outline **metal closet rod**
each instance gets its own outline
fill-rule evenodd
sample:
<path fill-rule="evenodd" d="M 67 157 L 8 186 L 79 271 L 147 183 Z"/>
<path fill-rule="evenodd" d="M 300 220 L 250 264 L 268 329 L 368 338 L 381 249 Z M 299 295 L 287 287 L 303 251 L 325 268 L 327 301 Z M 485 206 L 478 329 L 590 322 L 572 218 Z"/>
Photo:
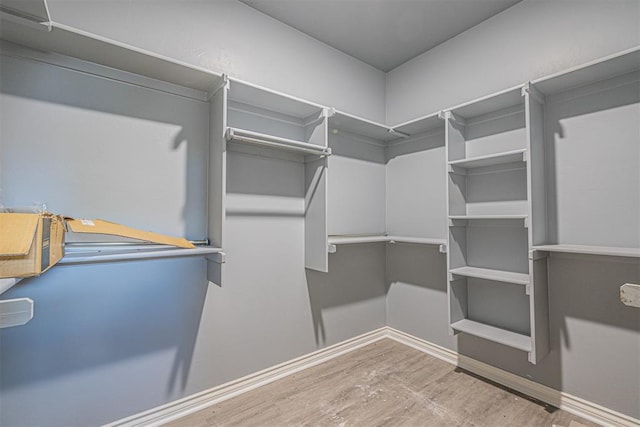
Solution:
<path fill-rule="evenodd" d="M 279 149 L 322 156 L 327 156 L 331 154 L 331 149 L 317 145 L 274 136 L 251 131 L 243 130 L 229 127 L 226 132 L 225 137 L 226 141 L 237 141 Z"/>

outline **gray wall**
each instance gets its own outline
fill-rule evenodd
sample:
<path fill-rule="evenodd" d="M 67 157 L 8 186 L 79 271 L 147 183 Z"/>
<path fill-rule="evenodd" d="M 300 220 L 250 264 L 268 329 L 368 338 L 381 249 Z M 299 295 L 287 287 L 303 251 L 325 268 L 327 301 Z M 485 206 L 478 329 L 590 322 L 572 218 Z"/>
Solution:
<path fill-rule="evenodd" d="M 635 417 L 640 417 L 640 310 L 623 306 L 619 300 L 619 286 L 625 282 L 636 283 L 640 278 L 640 263 L 637 259 L 584 256 L 555 255 L 551 257 L 549 284 L 551 353 L 537 365 L 528 364 L 525 353 L 470 336 L 462 335 L 451 337 L 447 335 L 445 267 L 438 264 L 442 256 L 436 252 L 423 254 L 420 262 L 409 263 L 410 258 L 396 256 L 400 248 L 391 251 L 388 275 L 387 319 L 388 325 L 498 367 Z M 397 123 L 463 102 L 635 46 L 640 44 L 640 3 L 636 1 L 568 1 L 526 0 L 392 71 L 387 74 L 387 121 Z M 612 213 L 611 202 L 590 206 L 593 197 L 589 197 L 585 213 L 600 234 L 585 232 L 585 228 L 580 229 L 580 236 L 570 236 L 577 243 L 604 244 L 602 234 L 617 239 L 618 246 L 637 246 L 637 218 L 609 225 L 599 217 L 594 224 L 593 217 L 605 209 L 608 222 L 624 213 L 636 211 L 638 174 L 637 167 L 629 169 L 628 176 L 620 175 L 620 159 L 602 162 L 603 153 L 586 149 L 582 138 L 574 147 L 572 162 L 562 165 L 564 175 L 571 173 L 573 182 L 584 182 L 585 174 L 592 175 L 594 167 L 576 168 L 576 161 L 599 159 L 596 169 L 607 168 L 606 177 L 616 177 L 611 189 L 601 194 L 626 207 Z M 581 100 L 589 112 L 605 101 Z M 561 212 L 564 223 L 576 223 L 575 209 L 569 214 Z M 628 89 L 627 96 L 616 95 L 619 104 L 631 96 L 637 103 L 637 92 Z M 637 144 L 625 158 L 637 165 Z M 573 113 L 588 121 L 591 116 L 574 108 Z M 625 132 L 637 135 L 628 119 Z M 565 203 L 573 194 L 561 187 Z M 552 142 L 556 125 L 547 131 Z M 570 128 L 569 136 L 575 137 L 576 129 Z M 569 137 L 561 133 L 563 143 Z M 618 116 L 620 108 L 610 114 Z M 554 124 L 551 116 L 547 125 Z"/>
<path fill-rule="evenodd" d="M 5 299 L 25 296 L 35 300 L 35 318 L 28 325 L 0 330 L 0 425 L 97 425 L 137 413 L 384 326 L 385 319 L 384 245 L 344 248 L 330 258 L 330 274 L 304 271 L 303 219 L 287 207 L 304 207 L 304 177 L 302 164 L 288 161 L 229 154 L 228 189 L 232 197 L 261 201 L 271 197 L 276 210 L 268 213 L 236 211 L 228 218 L 226 236 L 228 258 L 220 287 L 206 282 L 204 259 L 126 262 L 56 267 L 41 277 L 26 280 L 1 296 Z M 0 99 L 0 180 L 4 204 L 13 206 L 45 202 L 51 211 L 79 217 L 100 217 L 146 229 L 201 239 L 206 229 L 206 188 L 207 104 L 28 61 L 2 58 Z M 52 19 L 253 82 L 379 120 L 384 119 L 384 74 L 234 1 L 190 2 L 157 2 L 51 1 Z"/>
<path fill-rule="evenodd" d="M 525 0 L 389 72 L 386 85 L 387 122 L 392 125 L 449 107 L 602 57 L 640 44 L 640 3 L 635 0 Z"/>
<path fill-rule="evenodd" d="M 295 215 L 238 215 L 230 218 L 226 241 L 229 256 L 221 287 L 203 282 L 205 264 L 201 259 L 131 262 L 57 267 L 40 278 L 26 280 L 2 296 L 6 298 L 25 296 L 35 299 L 36 316 L 27 326 L 0 330 L 1 425 L 94 425 L 114 420 L 202 390 L 387 324 L 484 361 L 637 417 L 640 355 L 640 313 L 618 303 L 615 290 L 621 281 L 640 281 L 638 262 L 554 256 L 551 260 L 551 354 L 536 367 L 527 363 L 525 354 L 470 337 L 453 338 L 447 335 L 445 257 L 434 247 L 390 245 L 386 268 L 384 244 L 342 246 L 329 259 L 330 274 L 303 270 L 301 219 Z M 161 98 L 146 90 L 120 92 L 108 84 L 60 70 L 39 81 L 42 87 L 26 85 L 30 72 L 39 73 L 45 66 L 22 65 L 3 71 L 1 100 L 2 184 L 10 182 L 5 155 L 23 159 L 39 140 L 46 151 L 75 137 L 69 130 L 80 122 L 85 141 L 72 156 L 56 158 L 54 178 L 37 175 L 54 189 L 41 195 L 51 208 L 68 214 L 104 216 L 134 225 L 152 223 L 162 231 L 199 238 L 204 226 L 200 200 L 204 175 L 200 152 L 205 139 L 198 132 L 202 106 L 195 103 L 183 109 L 184 100 Z M 377 120 L 384 119 L 385 75 L 234 1 L 190 2 L 132 2 L 51 0 L 51 12 L 54 20 Z M 528 0 L 388 74 L 387 117 L 392 124 L 639 43 L 637 2 L 545 2 Z M 124 125 L 144 135 L 149 129 L 155 137 L 132 146 L 138 161 L 127 163 L 122 172 L 147 182 L 133 190 L 104 171 L 114 151 L 131 156 L 122 140 L 109 141 L 102 130 Z M 284 196 L 250 184 L 280 177 L 267 174 L 263 161 L 246 177 L 233 176 L 232 193 L 254 196 Z M 23 203 L 40 189 L 37 180 L 13 181 L 7 201 Z M 85 202 L 88 189 L 74 187 L 86 175 L 115 203 Z M 18 135 L 10 113 L 18 106 L 29 113 Z M 282 164 L 278 174 L 300 178 L 303 170 Z M 285 197 L 301 199 L 302 186 L 284 187 Z M 142 105 L 135 114 L 111 109 L 121 104 Z M 170 179 L 176 183 L 164 199 L 159 188 Z M 46 96 L 56 88 L 82 96 Z M 96 168 L 74 176 L 79 167 L 92 161 Z M 161 209 L 156 216 L 139 209 L 149 206 Z M 469 70 L 482 75 L 484 80 L 469 79 Z M 163 170 L 153 167 L 155 161 L 163 161 Z M 136 151 L 154 142 L 156 148 Z"/>
<path fill-rule="evenodd" d="M 379 121 L 384 121 L 384 105 L 385 73 L 326 45 L 235 0 L 163 0 L 150 2 L 142 0 L 126 1 L 100 0 L 85 1 L 69 0 L 49 0 L 51 17 L 55 21 L 120 41 L 257 84 Z"/>

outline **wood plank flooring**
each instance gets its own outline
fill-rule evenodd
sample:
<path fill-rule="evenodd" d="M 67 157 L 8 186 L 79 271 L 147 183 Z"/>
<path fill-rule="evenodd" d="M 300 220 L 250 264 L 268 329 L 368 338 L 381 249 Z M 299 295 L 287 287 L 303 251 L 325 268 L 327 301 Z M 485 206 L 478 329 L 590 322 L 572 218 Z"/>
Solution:
<path fill-rule="evenodd" d="M 595 426 L 597 425 L 509 390 L 419 351 L 389 339 L 384 339 L 352 352 L 167 424 L 172 427 L 219 426 L 485 426 L 545 426 L 572 427 Z"/>

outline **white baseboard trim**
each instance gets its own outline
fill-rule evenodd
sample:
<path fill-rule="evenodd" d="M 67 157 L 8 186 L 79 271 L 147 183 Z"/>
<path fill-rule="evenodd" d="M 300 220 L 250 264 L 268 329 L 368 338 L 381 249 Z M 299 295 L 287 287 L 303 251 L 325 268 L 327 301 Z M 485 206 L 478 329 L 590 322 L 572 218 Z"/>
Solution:
<path fill-rule="evenodd" d="M 559 391 L 463 355 L 446 348 L 428 342 L 400 331 L 387 327 L 387 337 L 447 362 L 499 384 L 583 418 L 605 426 L 625 427 L 640 426 L 640 420 L 615 411 L 564 392 Z"/>
<path fill-rule="evenodd" d="M 327 361 L 387 337 L 387 328 L 384 327 L 280 364 L 218 386 L 157 407 L 114 422 L 106 425 L 106 427 L 158 426 L 185 416 L 285 377 Z"/>
<path fill-rule="evenodd" d="M 389 327 L 384 327 L 373 331 L 244 377 L 120 420 L 110 423 L 106 427 L 158 426 L 206 408 L 210 406 L 342 355 L 385 338 L 389 338 L 502 385 L 581 417 L 605 426 L 618 427 L 640 426 L 639 420 L 569 394 L 554 389 L 457 353 L 453 351 Z"/>

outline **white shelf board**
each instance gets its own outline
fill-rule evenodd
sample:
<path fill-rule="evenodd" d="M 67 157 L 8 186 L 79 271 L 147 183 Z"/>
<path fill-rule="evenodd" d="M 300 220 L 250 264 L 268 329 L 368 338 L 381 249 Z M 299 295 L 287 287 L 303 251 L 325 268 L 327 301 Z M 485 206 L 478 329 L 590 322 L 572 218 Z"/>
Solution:
<path fill-rule="evenodd" d="M 383 242 L 389 242 L 388 236 L 384 235 L 335 235 L 328 237 L 328 243 L 333 245 L 348 244 L 368 243 Z"/>
<path fill-rule="evenodd" d="M 143 245 L 135 246 L 133 245 L 125 248 L 121 247 L 114 248 L 112 247 L 97 247 L 93 246 L 81 247 L 79 246 L 67 251 L 64 257 L 57 263 L 63 265 L 121 261 L 166 258 L 198 256 L 205 256 L 215 254 L 219 254 L 223 252 L 221 248 L 206 246 L 198 246 L 192 249 L 178 248 L 159 245 Z"/>
<path fill-rule="evenodd" d="M 405 236 L 389 235 L 388 238 L 390 242 L 405 243 L 425 244 L 434 245 L 446 245 L 448 240 L 437 238 L 431 238 L 415 237 Z"/>
<path fill-rule="evenodd" d="M 434 113 L 402 123 L 392 127 L 392 129 L 407 135 L 412 135 L 434 131 L 438 129 L 444 130 L 444 121 L 439 117 L 439 113 Z M 400 136 L 397 134 L 396 138 Z"/>
<path fill-rule="evenodd" d="M 113 40 L 60 24 L 52 22 L 50 31 L 43 25 L 42 30 L 3 19 L 0 26 L 0 38 L 24 46 L 41 51 L 55 53 L 101 65 L 130 73 L 207 93 L 218 88 L 224 81 L 222 75 L 214 72 L 141 49 Z"/>
<path fill-rule="evenodd" d="M 580 254 L 593 255 L 598 255 L 640 258 L 640 248 L 614 247 L 600 246 L 582 245 L 560 244 L 552 244 L 550 245 L 537 245 L 532 247 L 533 250 L 541 251 L 556 252 Z"/>
<path fill-rule="evenodd" d="M 397 138 L 399 136 L 390 132 L 391 128 L 381 124 L 336 110 L 334 114 L 329 117 L 329 131 L 332 132 L 334 130 L 347 132 L 352 134 L 359 135 L 372 139 L 386 142 Z"/>
<path fill-rule="evenodd" d="M 451 328 L 457 331 L 466 333 L 524 351 L 530 352 L 532 349 L 531 337 L 503 329 L 487 325 L 482 323 L 467 319 L 464 319 L 451 324 Z"/>
<path fill-rule="evenodd" d="M 336 245 L 343 244 L 371 243 L 376 242 L 386 242 L 409 243 L 421 244 L 440 245 L 444 245 L 447 243 L 446 239 L 404 236 L 390 235 L 335 235 L 328 237 L 328 243 Z"/>
<path fill-rule="evenodd" d="M 318 114 L 327 108 L 325 107 L 308 101 L 256 85 L 231 77 L 229 79 L 229 91 L 228 96 L 230 101 L 236 102 L 249 105 L 303 120 Z"/>
<path fill-rule="evenodd" d="M 518 86 L 489 95 L 477 99 L 457 106 L 447 110 L 461 117 L 467 119 L 480 116 L 502 110 L 519 105 L 524 106 L 524 98 L 522 95 L 522 90 L 523 84 Z"/>
<path fill-rule="evenodd" d="M 454 220 L 513 220 L 524 219 L 528 218 L 528 215 L 517 215 L 512 215 L 453 215 L 449 216 L 449 219 Z"/>
<path fill-rule="evenodd" d="M 640 70 L 640 47 L 637 47 L 612 55 L 548 76 L 541 78 L 531 82 L 536 89 L 545 95 L 551 95 L 569 90 L 578 87 L 604 80 L 634 71 Z"/>
<path fill-rule="evenodd" d="M 527 285 L 531 283 L 528 274 L 483 268 L 465 266 L 449 270 L 451 274 L 462 276 L 482 279 L 521 285 Z"/>
<path fill-rule="evenodd" d="M 5 10 L 9 13 L 40 23 L 45 23 L 50 20 L 49 13 L 45 0 L 33 0 L 29 1 L 21 0 L 0 0 L 0 11 Z"/>
<path fill-rule="evenodd" d="M 524 162 L 525 160 L 527 149 L 520 149 L 504 152 L 481 156 L 458 160 L 450 161 L 449 165 L 467 169 L 472 169 L 489 166 L 518 162 Z"/>

